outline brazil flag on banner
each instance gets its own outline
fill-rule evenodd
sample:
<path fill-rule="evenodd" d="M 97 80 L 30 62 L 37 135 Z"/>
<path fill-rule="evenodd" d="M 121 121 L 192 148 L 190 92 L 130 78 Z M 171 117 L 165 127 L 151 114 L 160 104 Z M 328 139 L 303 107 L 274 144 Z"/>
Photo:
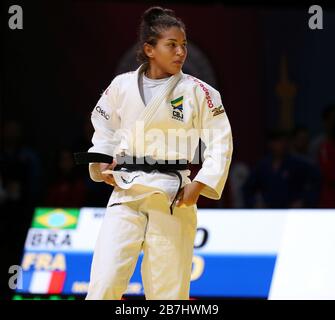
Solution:
<path fill-rule="evenodd" d="M 54 229 L 74 229 L 76 228 L 80 211 L 79 209 L 71 209 L 49 208 L 37 208 L 36 207 L 32 225 L 33 228 Z"/>

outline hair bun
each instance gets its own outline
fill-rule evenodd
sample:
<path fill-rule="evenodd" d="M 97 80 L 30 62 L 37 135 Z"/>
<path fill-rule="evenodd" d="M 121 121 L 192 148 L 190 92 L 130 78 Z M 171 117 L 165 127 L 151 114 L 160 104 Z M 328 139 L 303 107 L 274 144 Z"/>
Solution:
<path fill-rule="evenodd" d="M 152 7 L 146 10 L 143 15 L 143 19 L 146 23 L 150 25 L 156 19 L 160 16 L 164 15 L 175 16 L 173 10 L 167 9 L 163 9 L 162 7 L 156 6 L 154 7 Z"/>

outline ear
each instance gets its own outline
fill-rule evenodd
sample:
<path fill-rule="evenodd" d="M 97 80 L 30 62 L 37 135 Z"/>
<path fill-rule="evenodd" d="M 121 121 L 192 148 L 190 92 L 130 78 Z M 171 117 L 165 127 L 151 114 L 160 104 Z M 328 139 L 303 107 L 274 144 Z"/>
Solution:
<path fill-rule="evenodd" d="M 147 43 L 145 43 L 143 47 L 144 52 L 149 58 L 153 58 L 154 56 L 154 47 L 151 45 Z"/>

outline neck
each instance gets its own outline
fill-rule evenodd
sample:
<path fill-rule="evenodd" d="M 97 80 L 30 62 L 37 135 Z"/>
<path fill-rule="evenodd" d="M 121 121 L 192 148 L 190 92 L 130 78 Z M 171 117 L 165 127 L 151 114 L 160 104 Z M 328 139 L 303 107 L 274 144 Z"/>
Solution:
<path fill-rule="evenodd" d="M 161 79 L 166 78 L 171 76 L 173 74 L 168 73 L 164 71 L 158 67 L 153 65 L 148 65 L 148 67 L 145 71 L 145 76 L 152 79 Z"/>

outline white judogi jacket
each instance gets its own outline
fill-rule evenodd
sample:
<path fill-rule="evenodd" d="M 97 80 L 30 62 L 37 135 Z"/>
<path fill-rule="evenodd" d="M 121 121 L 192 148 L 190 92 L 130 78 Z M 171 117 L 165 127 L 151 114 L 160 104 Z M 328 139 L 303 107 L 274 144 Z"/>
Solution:
<path fill-rule="evenodd" d="M 88 151 L 107 154 L 114 157 L 122 152 L 135 157 L 150 156 L 155 159 L 171 160 L 176 159 L 186 159 L 192 162 L 200 137 L 206 146 L 202 167 L 194 179 L 207 185 L 202 189 L 201 195 L 214 199 L 220 199 L 228 174 L 233 148 L 230 123 L 222 104 L 219 92 L 201 80 L 181 72 L 170 77 L 157 95 L 145 106 L 138 87 L 138 78 L 145 67 L 144 63 L 137 70 L 116 76 L 100 98 L 92 113 L 91 119 L 95 130 L 92 140 L 93 145 Z M 158 172 L 146 173 L 139 171 L 132 172 L 114 171 L 113 175 L 118 186 L 114 190 L 108 205 L 117 202 L 125 202 L 145 197 L 150 194 L 156 192 L 164 193 L 171 202 L 174 197 L 179 184 L 179 178 Z M 95 181 L 103 181 L 97 164 L 89 164 L 90 177 Z M 183 179 L 182 186 L 191 182 L 189 178 L 190 171 L 185 169 L 181 172 Z"/>

